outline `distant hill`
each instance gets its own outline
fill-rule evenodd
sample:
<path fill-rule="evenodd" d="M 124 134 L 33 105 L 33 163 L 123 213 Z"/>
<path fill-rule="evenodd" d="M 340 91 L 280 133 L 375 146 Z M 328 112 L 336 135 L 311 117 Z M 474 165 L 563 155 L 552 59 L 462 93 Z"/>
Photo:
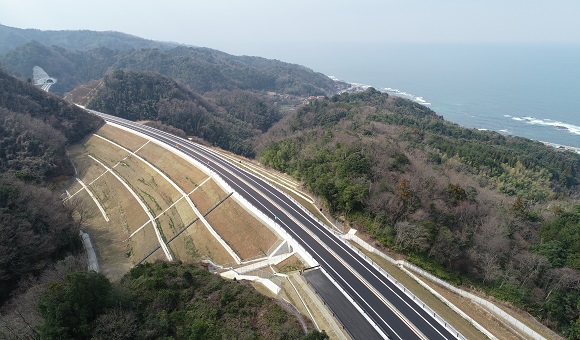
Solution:
<path fill-rule="evenodd" d="M 101 119 L 87 113 L 83 110 L 55 96 L 42 91 L 34 86 L 21 81 L 0 70 L 0 171 L 16 173 L 23 178 L 42 180 L 64 174 L 71 174 L 72 170 L 66 156 L 64 147 L 69 144 L 77 143 L 89 133 L 95 130 L 102 123 Z"/>
<path fill-rule="evenodd" d="M 254 156 L 250 140 L 266 130 L 282 117 L 280 112 L 271 104 L 254 93 L 240 90 L 219 92 L 205 95 L 196 94 L 188 88 L 167 77 L 154 73 L 117 70 L 106 76 L 102 82 L 94 83 L 94 91 L 84 88 L 71 92 L 71 97 L 75 97 L 75 92 L 92 93 L 85 99 L 86 107 L 131 120 L 152 120 L 181 129 L 189 135 L 196 136 L 222 148 L 247 156 Z"/>
<path fill-rule="evenodd" d="M 0 64 L 13 75 L 23 80 L 32 78 L 32 70 L 34 66 L 40 66 L 52 77 L 58 80 L 50 89 L 53 92 L 61 95 L 79 85 L 87 82 L 90 80 L 102 78 L 111 65 L 115 62 L 118 52 L 105 48 L 94 49 L 89 52 L 85 51 L 70 50 L 56 46 L 47 46 L 35 41 L 31 41 L 0 57 Z"/>
<path fill-rule="evenodd" d="M 116 69 L 155 72 L 179 80 L 198 92 L 239 89 L 246 90 L 271 91 L 305 96 L 331 94 L 336 92 L 338 84 L 324 75 L 302 66 L 257 57 L 235 56 L 209 48 L 189 47 L 168 43 L 155 42 L 116 32 L 23 30 L 0 25 L 0 65 L 14 75 L 22 79 L 31 78 L 33 66 L 40 66 L 52 77 L 57 78 L 58 82 L 50 89 L 61 96 L 78 86 L 105 76 L 106 72 Z"/>
<path fill-rule="evenodd" d="M 170 48 L 180 45 L 176 43 L 162 42 L 154 41 L 123 33 L 111 31 L 102 32 L 98 32 L 86 30 L 62 30 L 58 31 L 52 30 L 44 31 L 36 29 L 23 29 L 1 25 L 0 23 L 0 54 L 4 53 L 32 41 L 37 41 L 49 46 L 56 45 L 67 49 L 82 50 L 89 50 L 101 47 L 117 50 L 137 49 L 146 48 Z"/>

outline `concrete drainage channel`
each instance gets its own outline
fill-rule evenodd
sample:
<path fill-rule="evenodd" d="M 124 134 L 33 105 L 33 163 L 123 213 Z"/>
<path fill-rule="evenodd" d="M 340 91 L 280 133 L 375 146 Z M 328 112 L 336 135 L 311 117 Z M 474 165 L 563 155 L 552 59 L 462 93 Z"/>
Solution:
<path fill-rule="evenodd" d="M 89 271 L 93 270 L 91 271 L 99 272 L 99 267 L 97 258 L 95 250 L 92 242 L 88 233 L 81 230 L 80 229 L 79 234 L 82 239 L 83 245 L 85 249 L 87 256 L 87 264 L 88 262 L 87 268 Z"/>

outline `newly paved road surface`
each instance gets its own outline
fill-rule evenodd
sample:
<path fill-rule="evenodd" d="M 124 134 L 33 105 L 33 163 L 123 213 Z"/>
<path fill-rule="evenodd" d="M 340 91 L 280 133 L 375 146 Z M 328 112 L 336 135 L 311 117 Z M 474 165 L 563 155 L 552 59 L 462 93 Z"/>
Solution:
<path fill-rule="evenodd" d="M 348 333 L 355 339 L 382 339 L 381 335 L 377 332 L 351 303 L 345 299 L 340 291 L 319 268 L 302 273 L 307 281 L 315 290 L 332 312 L 346 328 Z"/>
<path fill-rule="evenodd" d="M 282 228 L 304 247 L 339 286 L 362 310 L 369 327 L 374 327 L 381 336 L 396 339 L 456 339 L 460 334 L 453 334 L 431 315 L 421 308 L 375 268 L 360 257 L 355 251 L 348 247 L 335 235 L 307 213 L 299 205 L 265 181 L 241 169 L 200 145 L 149 127 L 115 117 L 94 112 L 110 122 L 135 130 L 181 151 L 209 167 L 250 203 L 280 224 Z"/>

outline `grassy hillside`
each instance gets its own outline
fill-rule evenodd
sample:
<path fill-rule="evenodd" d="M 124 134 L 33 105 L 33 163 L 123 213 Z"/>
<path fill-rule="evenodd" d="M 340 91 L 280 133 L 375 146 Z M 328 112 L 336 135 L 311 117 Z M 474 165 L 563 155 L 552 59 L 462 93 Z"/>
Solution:
<path fill-rule="evenodd" d="M 58 194 L 42 186 L 57 175 L 67 174 L 58 164 L 49 167 L 40 161 L 57 157 L 65 159 L 64 148 L 73 141 L 78 142 L 100 125 L 101 121 L 74 106 L 0 72 L 1 106 L 3 123 L 0 127 L 0 137 L 3 142 L 3 171 L 0 178 L 0 307 L 16 292 L 28 290 L 21 300 L 13 300 L 9 305 L 21 314 L 14 323 L 27 327 L 13 328 L 12 319 L 1 318 L 0 337 L 13 338 L 134 338 L 158 338 L 163 337 L 203 339 L 239 338 L 258 339 L 326 339 L 326 334 L 313 331 L 306 333 L 295 316 L 274 301 L 256 292 L 249 284 L 225 280 L 197 266 L 160 263 L 136 267 L 118 283 L 111 283 L 102 275 L 91 272 L 76 272 L 63 277 L 62 273 L 78 265 L 64 264 L 65 268 L 49 270 L 66 255 L 81 252 L 78 230 L 82 221 L 73 219 L 73 210 L 63 204 Z M 172 96 L 160 99 L 191 101 L 207 110 L 212 106 L 202 98 L 178 86 L 172 89 Z M 26 162 L 38 163 L 39 175 L 15 163 L 20 157 Z M 157 82 L 149 82 L 150 90 L 167 85 L 166 78 L 159 77 Z M 150 99 L 166 92 L 147 91 Z M 222 93 L 224 104 L 234 99 Z M 14 175 L 27 179 L 28 183 L 19 180 Z M 3 309 L 3 316 L 14 311 Z M 144 114 L 152 113 L 143 106 Z M 255 124 L 265 124 L 262 119 Z M 241 98 L 249 94 L 240 93 Z M 124 74 L 129 77 L 138 75 Z"/>
<path fill-rule="evenodd" d="M 313 192 L 321 197 L 329 211 L 357 229 L 366 231 L 384 245 L 407 254 L 411 260 L 457 283 L 475 284 L 500 297 L 522 306 L 549 325 L 571 337 L 578 337 L 580 288 L 575 284 L 580 278 L 579 253 L 575 241 L 580 235 L 578 194 L 580 179 L 580 155 L 569 152 L 558 152 L 540 143 L 521 138 L 507 137 L 493 132 L 462 128 L 446 121 L 424 106 L 370 89 L 362 93 L 336 95 L 330 98 L 313 101 L 282 120 L 260 138 L 259 153 L 262 162 L 302 180 Z"/>
<path fill-rule="evenodd" d="M 258 154 L 262 162 L 296 177 L 321 198 L 327 209 L 347 225 L 367 232 L 383 245 L 406 254 L 410 260 L 451 281 L 479 288 L 522 307 L 569 338 L 580 338 L 580 158 L 578 154 L 557 151 L 538 142 L 488 131 L 462 128 L 446 121 L 424 106 L 370 89 L 362 93 L 333 95 L 338 85 L 321 74 L 300 66 L 254 57 L 238 57 L 210 49 L 193 47 L 122 49 L 102 47 L 89 50 L 73 50 L 30 42 L 4 54 L 0 60 L 11 72 L 27 79 L 36 64 L 60 81 L 53 87 L 60 95 L 90 80 L 106 78 L 92 87 L 90 107 L 130 119 L 149 120 L 179 128 L 223 148 L 245 155 Z M 27 110 L 21 99 L 29 95 L 11 95 L 10 87 L 22 88 L 22 82 L 12 85 L 13 79 L 5 77 L 5 87 L 2 131 L 6 136 L 0 165 L 23 178 L 41 178 L 55 175 L 64 163 L 61 146 L 91 130 L 75 120 L 68 121 L 55 112 L 68 112 L 62 105 L 39 96 L 35 109 Z M 267 91 L 301 96 L 325 94 L 330 97 L 312 101 L 282 117 L 277 106 L 258 93 Z M 49 107 L 48 118 L 30 113 L 44 110 Z M 29 125 L 34 133 L 22 133 L 21 124 Z M 26 112 L 30 115 L 16 117 L 13 112 Z M 35 140 L 40 130 L 46 141 Z"/>

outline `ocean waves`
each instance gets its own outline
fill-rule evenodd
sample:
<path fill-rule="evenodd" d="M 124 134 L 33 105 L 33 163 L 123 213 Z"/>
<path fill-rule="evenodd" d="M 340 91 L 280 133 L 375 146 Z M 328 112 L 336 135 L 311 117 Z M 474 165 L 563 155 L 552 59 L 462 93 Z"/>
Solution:
<path fill-rule="evenodd" d="M 406 92 L 397 89 L 386 87 L 388 88 L 379 89 L 379 91 L 384 92 L 412 100 L 420 104 L 425 105 L 433 105 L 422 97 Z M 351 86 L 345 91 L 350 92 L 356 92 L 363 91 L 373 86 L 359 83 L 346 82 Z M 335 81 L 343 81 L 338 78 L 334 76 L 327 76 L 331 79 Z"/>
<path fill-rule="evenodd" d="M 383 91 L 389 93 L 409 99 L 413 100 L 421 104 L 426 105 L 431 105 L 431 103 L 427 101 L 422 97 L 406 92 L 391 88 L 384 88 Z"/>
<path fill-rule="evenodd" d="M 555 129 L 565 131 L 576 135 L 580 135 L 580 126 L 563 122 L 550 119 L 544 119 L 527 116 L 520 117 L 516 117 L 509 115 L 504 115 L 504 117 L 509 118 L 514 121 L 516 121 L 528 124 L 534 125 L 551 127 Z"/>

